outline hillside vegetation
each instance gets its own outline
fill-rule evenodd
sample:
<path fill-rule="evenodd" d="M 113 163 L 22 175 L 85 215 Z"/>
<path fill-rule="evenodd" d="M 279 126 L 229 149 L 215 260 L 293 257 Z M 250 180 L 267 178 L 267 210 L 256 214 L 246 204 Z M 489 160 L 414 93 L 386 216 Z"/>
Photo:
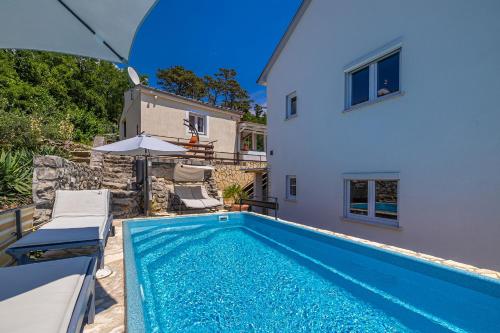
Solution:
<path fill-rule="evenodd" d="M 43 139 L 60 140 L 73 140 L 79 142 L 90 142 L 96 134 L 110 133 L 116 129 L 117 121 L 122 109 L 123 93 L 130 85 L 126 73 L 111 63 L 91 59 L 45 52 L 2 50 L 0 54 L 0 147 L 5 148 L 36 148 Z"/>

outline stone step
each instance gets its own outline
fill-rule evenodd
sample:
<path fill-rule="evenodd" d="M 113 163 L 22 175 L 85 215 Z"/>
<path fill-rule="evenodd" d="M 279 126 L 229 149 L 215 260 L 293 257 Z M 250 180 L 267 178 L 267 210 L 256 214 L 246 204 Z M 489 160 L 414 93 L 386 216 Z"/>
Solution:
<path fill-rule="evenodd" d="M 80 157 L 72 157 L 69 159 L 73 162 L 78 163 L 90 164 L 90 158 Z"/>
<path fill-rule="evenodd" d="M 128 184 L 118 183 L 106 181 L 103 181 L 102 183 L 102 187 L 105 188 L 111 189 L 111 190 L 115 189 L 126 190 L 128 189 Z"/>
<path fill-rule="evenodd" d="M 110 164 L 106 165 L 106 171 L 111 172 L 121 172 L 125 171 L 128 172 L 132 172 L 132 167 L 129 165 L 125 167 L 126 166 L 118 166 L 113 164 L 109 165 Z"/>
<path fill-rule="evenodd" d="M 77 157 L 90 157 L 91 153 L 91 151 L 85 151 L 81 150 L 83 151 L 72 151 L 70 152 L 72 156 Z"/>
<path fill-rule="evenodd" d="M 113 173 L 106 172 L 102 173 L 104 179 L 108 178 L 113 179 L 120 179 L 124 181 L 122 182 L 127 182 L 128 179 L 132 179 L 135 178 L 132 174 L 126 173 L 117 172 Z"/>

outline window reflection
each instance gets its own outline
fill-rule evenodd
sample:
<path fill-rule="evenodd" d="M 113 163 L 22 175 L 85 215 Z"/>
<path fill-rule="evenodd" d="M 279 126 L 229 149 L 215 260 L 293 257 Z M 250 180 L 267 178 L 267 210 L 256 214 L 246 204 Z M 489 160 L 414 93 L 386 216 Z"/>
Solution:
<path fill-rule="evenodd" d="M 351 214 L 364 215 L 368 215 L 368 181 L 362 180 L 356 181 L 358 180 L 350 180 L 350 202 L 349 211 Z"/>
<path fill-rule="evenodd" d="M 377 96 L 379 97 L 395 92 L 399 91 L 399 62 L 400 52 L 398 52 L 382 60 L 377 63 Z"/>
<path fill-rule="evenodd" d="M 369 100 L 369 67 L 366 67 L 353 73 L 352 72 L 351 81 L 352 86 L 351 91 L 351 105 L 359 104 L 365 102 Z"/>
<path fill-rule="evenodd" d="M 382 218 L 397 220 L 398 210 L 397 198 L 398 190 L 398 181 L 392 180 L 379 180 L 375 182 L 375 216 Z"/>

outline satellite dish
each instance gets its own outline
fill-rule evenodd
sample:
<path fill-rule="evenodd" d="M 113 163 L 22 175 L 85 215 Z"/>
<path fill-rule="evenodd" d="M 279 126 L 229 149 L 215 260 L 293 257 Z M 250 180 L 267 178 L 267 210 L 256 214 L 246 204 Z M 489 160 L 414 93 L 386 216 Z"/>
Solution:
<path fill-rule="evenodd" d="M 133 85 L 138 85 L 142 82 L 140 82 L 140 78 L 139 76 L 133 67 L 128 67 L 127 70 L 130 80 L 135 84 Z"/>

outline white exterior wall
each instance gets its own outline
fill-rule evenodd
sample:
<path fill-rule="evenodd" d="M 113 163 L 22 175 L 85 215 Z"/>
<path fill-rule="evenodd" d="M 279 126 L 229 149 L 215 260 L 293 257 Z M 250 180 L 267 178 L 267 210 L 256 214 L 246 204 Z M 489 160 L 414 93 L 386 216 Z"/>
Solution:
<path fill-rule="evenodd" d="M 215 151 L 229 153 L 222 157 L 232 157 L 237 151 L 237 124 L 240 119 L 240 115 L 222 111 L 213 107 L 202 105 L 198 103 L 185 101 L 145 88 L 128 90 L 124 96 L 125 103 L 120 125 L 120 136 L 123 140 L 123 121 L 126 120 L 127 128 L 127 138 L 135 136 L 138 128 L 139 133 L 143 131 L 149 134 L 173 140 L 179 138 L 187 140 L 191 138 L 191 134 L 186 126 L 184 126 L 184 119 L 189 120 L 189 113 L 192 112 L 205 117 L 206 134 L 200 134 L 201 144 L 213 142 Z"/>
<path fill-rule="evenodd" d="M 492 0 L 472 1 L 464 0 L 418 1 L 382 0 L 313 0 L 268 76 L 268 151 L 274 151 L 273 156 L 268 156 L 271 182 L 270 195 L 279 197 L 281 217 L 295 221 L 487 268 L 500 269 L 500 177 L 500 108 L 497 100 L 500 93 L 500 1 Z M 401 87 L 404 95 L 344 113 L 345 67 L 357 59 L 398 38 L 402 39 L 401 68 Z M 363 224 L 343 221 L 343 172 L 400 172 L 399 205 L 400 229 L 396 230 Z M 295 90 L 298 94 L 298 117 L 285 121 L 285 96 Z M 285 178 L 287 174 L 297 176 L 297 202 L 285 201 Z"/>

